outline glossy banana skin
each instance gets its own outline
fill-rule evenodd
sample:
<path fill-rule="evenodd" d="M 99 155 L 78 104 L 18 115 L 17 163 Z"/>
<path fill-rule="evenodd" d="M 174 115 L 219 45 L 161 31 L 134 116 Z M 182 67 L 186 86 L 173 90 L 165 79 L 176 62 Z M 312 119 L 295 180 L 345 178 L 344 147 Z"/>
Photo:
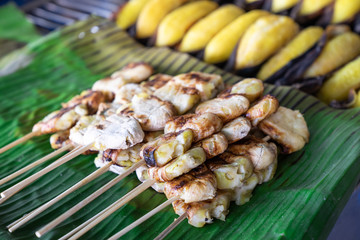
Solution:
<path fill-rule="evenodd" d="M 350 62 L 341 68 L 337 71 L 328 79 L 327 79 L 317 95 L 324 102 L 329 104 L 333 100 L 341 101 L 346 100 L 351 89 L 360 89 L 360 57 L 357 57 L 356 59 Z"/>
<path fill-rule="evenodd" d="M 123 5 L 118 13 L 116 22 L 119 27 L 123 29 L 127 29 L 135 23 L 141 11 L 145 6 L 148 2 L 148 0 L 131 0 Z"/>
<path fill-rule="evenodd" d="M 327 36 L 320 27 L 310 27 L 304 30 L 291 41 L 287 46 L 282 49 L 268 61 L 263 65 L 258 74 L 258 78 L 264 80 L 269 83 L 274 83 L 284 85 L 291 85 L 302 76 L 305 71 L 315 60 L 320 54 L 326 43 Z"/>
<path fill-rule="evenodd" d="M 262 63 L 275 53 L 283 46 L 287 44 L 299 31 L 299 26 L 291 19 L 287 17 L 272 15 L 266 16 L 259 19 L 249 27 L 243 36 L 240 40 L 239 45 L 236 50 L 236 56 L 234 64 L 235 70 L 241 75 L 248 76 L 254 74 L 255 70 L 257 70 Z"/>
<path fill-rule="evenodd" d="M 191 52 L 198 51 L 204 48 L 208 43 L 217 33 L 234 20 L 245 12 L 242 9 L 232 4 L 228 4 L 223 6 L 212 12 L 208 15 L 193 25 L 186 33 L 178 49 L 179 51 L 184 52 Z"/>
<path fill-rule="evenodd" d="M 155 46 L 173 46 L 181 41 L 189 27 L 193 25 L 197 21 L 208 14 L 213 11 L 218 7 L 217 3 L 210 1 L 196 1 L 185 5 L 175 10 L 166 16 L 161 22 L 158 28 L 156 38 Z"/>

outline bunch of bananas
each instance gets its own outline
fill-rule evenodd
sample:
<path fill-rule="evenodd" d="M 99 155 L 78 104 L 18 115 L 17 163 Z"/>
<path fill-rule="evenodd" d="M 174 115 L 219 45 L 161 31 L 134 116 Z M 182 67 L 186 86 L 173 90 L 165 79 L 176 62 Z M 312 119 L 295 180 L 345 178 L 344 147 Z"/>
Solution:
<path fill-rule="evenodd" d="M 317 16 L 317 20 L 331 8 L 331 20 L 327 23 L 355 23 L 356 15 L 360 10 L 360 0 L 353 1 L 349 0 L 320 0 L 316 1 L 304 0 L 247 0 L 235 1 L 236 4 L 226 4 L 219 6 L 218 1 L 192 0 L 130 0 L 120 10 L 117 19 L 117 23 L 121 28 L 129 31 L 136 38 L 150 46 L 166 47 L 172 47 L 182 52 L 187 52 L 200 58 L 206 62 L 218 65 L 241 76 L 256 77 L 267 82 L 282 85 L 291 85 L 318 96 L 323 101 L 335 107 L 343 107 L 360 106 L 360 91 L 356 91 L 360 86 L 360 36 L 351 30 L 352 25 L 329 25 L 325 30 L 320 26 L 311 26 L 305 27 L 296 22 L 298 15 L 303 21 L 306 17 Z M 281 15 L 276 15 L 268 11 L 255 9 L 248 9 L 264 7 L 276 13 L 296 12 L 295 18 Z"/>

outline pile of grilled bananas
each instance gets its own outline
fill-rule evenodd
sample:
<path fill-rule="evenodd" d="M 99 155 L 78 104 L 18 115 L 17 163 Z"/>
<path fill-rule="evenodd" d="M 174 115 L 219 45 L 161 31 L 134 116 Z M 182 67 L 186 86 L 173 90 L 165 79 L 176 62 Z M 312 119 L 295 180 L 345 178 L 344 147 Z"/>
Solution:
<path fill-rule="evenodd" d="M 226 1 L 182 0 L 129 0 L 119 11 L 117 18 L 117 24 L 147 46 L 168 47 L 194 55 L 208 63 L 215 64 L 222 67 L 226 70 L 245 77 L 256 77 L 266 82 L 281 85 L 289 85 L 318 96 L 323 101 L 336 108 L 360 107 L 360 37 L 357 32 L 360 32 L 360 0 L 248 0 Z"/>

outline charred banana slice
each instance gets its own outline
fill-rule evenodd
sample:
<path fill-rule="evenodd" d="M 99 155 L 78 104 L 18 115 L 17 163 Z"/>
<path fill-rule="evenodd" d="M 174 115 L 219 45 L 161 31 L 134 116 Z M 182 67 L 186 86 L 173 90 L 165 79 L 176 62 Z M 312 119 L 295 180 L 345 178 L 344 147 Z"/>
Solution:
<path fill-rule="evenodd" d="M 187 129 L 191 129 L 194 134 L 194 142 L 201 140 L 210 136 L 215 133 L 219 132 L 222 128 L 223 124 L 220 118 L 216 115 L 212 113 L 203 113 L 201 114 L 188 114 L 177 117 L 174 119 L 167 122 L 165 126 L 164 131 L 166 133 L 176 132 L 181 131 Z"/>
<path fill-rule="evenodd" d="M 266 62 L 261 68 L 257 76 L 260 80 L 265 80 L 269 78 L 279 70 L 288 64 L 289 62 L 305 53 L 319 41 L 323 34 L 322 28 L 318 27 L 308 27 L 302 31 L 290 42 L 275 55 Z"/>
<path fill-rule="evenodd" d="M 257 175 L 259 183 L 257 184 L 262 184 L 262 183 L 270 181 L 274 176 L 276 172 L 278 162 L 276 157 L 276 159 L 266 168 L 258 171 L 253 172 Z"/>
<path fill-rule="evenodd" d="M 122 6 L 120 11 L 117 15 L 117 20 L 116 22 L 119 27 L 123 29 L 126 29 L 133 25 L 136 21 L 141 11 L 144 7 L 149 1 L 147 0 L 130 0 Z"/>
<path fill-rule="evenodd" d="M 352 20 L 356 14 L 360 12 L 360 1 L 348 0 L 336 0 L 335 2 L 334 11 L 332 19 L 332 23 L 341 23 Z"/>
<path fill-rule="evenodd" d="M 214 35 L 239 16 L 245 12 L 238 7 L 232 4 L 228 4 L 221 7 L 211 13 L 207 16 L 200 20 L 191 27 L 185 35 L 179 47 L 179 51 L 186 52 L 193 52 L 198 51 L 204 48 Z"/>
<path fill-rule="evenodd" d="M 328 104 L 332 100 L 336 100 L 341 101 L 346 99 L 351 89 L 358 89 L 360 86 L 360 56 L 354 60 L 350 62 L 343 67 L 337 71 L 327 80 L 325 82 L 317 95 L 320 99 Z"/>
<path fill-rule="evenodd" d="M 297 151 L 303 148 L 305 144 L 309 141 L 309 133 L 306 122 L 300 112 L 296 111 L 280 106 L 276 112 L 266 119 L 260 122 L 259 127 L 262 131 L 268 135 L 277 142 L 283 146 L 283 151 L 289 154 L 293 152 Z"/>
<path fill-rule="evenodd" d="M 226 124 L 221 130 L 221 133 L 224 134 L 227 139 L 229 143 L 233 143 L 242 139 L 247 136 L 251 129 L 251 125 L 250 121 L 247 118 L 243 117 L 239 117 L 235 119 Z"/>
<path fill-rule="evenodd" d="M 347 63 L 352 60 L 360 54 L 360 36 L 354 33 L 350 32 L 346 32 L 335 37 L 328 42 L 319 56 L 311 66 L 307 70 L 304 75 L 305 78 L 309 78 L 313 77 L 322 76 L 327 74 L 339 67 Z"/>
<path fill-rule="evenodd" d="M 186 152 L 190 147 L 193 141 L 194 136 L 191 130 L 186 129 L 186 130 L 170 133 L 161 136 L 157 138 L 153 141 L 146 143 L 142 148 L 140 152 L 140 158 L 144 159 L 148 166 L 156 167 L 161 167 L 163 166 L 174 158 L 178 157 Z"/>
<path fill-rule="evenodd" d="M 238 205 L 242 205 L 246 203 L 250 200 L 253 191 L 258 184 L 259 182 L 258 176 L 254 173 L 250 176 L 250 177 L 245 180 L 244 181 L 242 186 L 235 189 L 234 192 L 232 201 L 233 200 Z"/>
<path fill-rule="evenodd" d="M 195 146 L 196 147 L 200 147 L 204 150 L 206 155 L 206 159 L 210 159 L 222 153 L 226 150 L 228 146 L 228 142 L 224 134 L 220 133 L 216 134 L 213 134 L 213 135 L 198 142 Z"/>
<path fill-rule="evenodd" d="M 166 166 L 160 167 L 153 167 L 149 168 L 148 173 L 151 179 L 158 181 L 163 182 L 169 181 L 186 173 L 197 167 L 203 163 L 204 163 L 206 159 L 206 155 L 204 150 L 200 147 L 194 147 L 165 165 Z"/>
<path fill-rule="evenodd" d="M 133 97 L 131 103 L 121 106 L 118 110 L 119 114 L 125 116 L 131 116 L 135 118 L 141 125 L 142 129 L 146 131 L 155 131 L 162 130 L 168 120 L 177 115 L 177 112 L 174 106 L 170 103 L 162 100 L 152 95 L 149 95 L 145 93 L 141 93 Z"/>
<path fill-rule="evenodd" d="M 172 46 L 180 42 L 188 28 L 201 18 L 205 16 L 214 10 L 218 7 L 217 3 L 210 1 L 197 1 L 185 5 L 175 10 L 166 16 L 161 22 L 158 28 L 156 39 L 156 46 Z"/>
<path fill-rule="evenodd" d="M 136 169 L 136 174 L 139 180 L 139 181 L 143 182 L 149 179 L 150 179 L 148 174 L 148 170 L 149 168 L 145 165 L 143 165 Z M 151 187 L 156 191 L 163 194 L 164 184 L 163 182 L 155 182 Z"/>
<path fill-rule="evenodd" d="M 205 48 L 204 57 L 205 62 L 212 63 L 218 63 L 225 62 L 230 56 L 235 47 L 239 40 L 251 24 L 252 24 L 258 19 L 263 16 L 269 15 L 269 13 L 265 11 L 259 10 L 254 10 L 244 14 L 237 18 L 232 22 L 226 26 L 209 41 Z"/>
<path fill-rule="evenodd" d="M 269 16 L 265 16 L 259 19 L 252 25 L 248 29 L 245 33 L 240 42 L 237 51 L 235 63 L 235 68 L 236 70 L 254 67 L 258 66 L 291 40 L 298 32 L 299 28 L 298 26 L 290 17 L 271 15 Z"/>
<path fill-rule="evenodd" d="M 246 116 L 251 122 L 253 126 L 257 126 L 259 122 L 260 122 L 268 117 L 272 114 L 278 110 L 279 104 L 278 100 L 274 97 L 270 95 L 266 95 L 258 102 L 247 111 Z"/>
<path fill-rule="evenodd" d="M 165 183 L 164 192 L 168 199 L 174 197 L 178 197 L 186 203 L 195 202 L 211 199 L 216 196 L 217 183 L 214 174 L 203 164 L 188 173 L 181 176 L 171 181 Z"/>
<path fill-rule="evenodd" d="M 264 90 L 264 86 L 262 81 L 258 79 L 254 78 L 247 78 L 233 85 L 229 92 L 231 94 L 240 94 L 246 97 L 250 102 L 251 103 L 253 102 L 261 96 L 262 96 Z M 229 93 L 224 92 L 224 96 L 225 96 Z"/>
<path fill-rule="evenodd" d="M 245 141 L 229 145 L 227 152 L 231 153 L 238 156 L 242 156 L 246 157 L 251 160 L 254 167 L 254 171 L 257 171 L 265 169 L 274 162 L 277 157 L 277 148 L 275 144 L 266 142 L 260 139 L 253 137 L 251 137 Z"/>
<path fill-rule="evenodd" d="M 205 101 L 210 99 L 216 96 L 217 92 L 222 90 L 224 89 L 224 85 L 223 80 L 221 76 L 217 74 L 211 74 L 199 72 L 192 72 L 188 73 L 182 74 L 176 76 L 172 79 L 172 83 L 179 84 L 185 87 L 189 87 L 198 90 L 202 101 Z"/>
<path fill-rule="evenodd" d="M 150 0 L 144 7 L 140 13 L 136 23 L 136 34 L 137 38 L 147 38 L 152 36 L 156 31 L 162 19 L 170 12 L 178 7 L 182 4 L 186 2 L 186 0 Z"/>
<path fill-rule="evenodd" d="M 239 94 L 230 94 L 224 97 L 219 97 L 202 103 L 197 107 L 195 112 L 198 114 L 206 113 L 211 113 L 215 114 L 220 117 L 223 122 L 228 122 L 238 117 L 247 111 L 250 105 L 249 100 L 245 97 Z"/>
<path fill-rule="evenodd" d="M 244 180 L 251 176 L 253 172 L 253 165 L 251 161 L 247 157 L 243 156 L 237 156 L 233 154 L 227 152 L 220 155 L 216 158 L 208 162 L 207 164 L 210 169 L 214 174 L 216 178 L 218 186 L 218 189 L 233 189 L 242 186 Z"/>
<path fill-rule="evenodd" d="M 230 201 L 232 197 L 232 193 L 229 191 L 218 191 L 216 196 L 212 199 L 204 201 L 191 203 L 187 204 L 181 200 L 173 202 L 173 207 L 176 214 L 181 215 L 187 212 L 188 223 L 196 227 L 203 227 L 207 223 L 212 223 L 212 216 L 225 222 L 225 218 L 229 211 L 228 209 L 230 205 Z"/>

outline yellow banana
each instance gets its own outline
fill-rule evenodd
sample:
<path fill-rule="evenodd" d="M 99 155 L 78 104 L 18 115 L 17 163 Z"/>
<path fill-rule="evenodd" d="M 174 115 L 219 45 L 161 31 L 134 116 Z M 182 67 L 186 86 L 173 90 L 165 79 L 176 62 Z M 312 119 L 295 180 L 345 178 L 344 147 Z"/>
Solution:
<path fill-rule="evenodd" d="M 330 40 L 325 46 L 318 58 L 315 61 L 306 71 L 304 75 L 305 78 L 320 76 L 324 75 L 330 72 L 352 60 L 360 54 L 360 36 L 354 33 L 350 32 L 346 32 L 339 35 Z"/>
<path fill-rule="evenodd" d="M 128 28 L 135 23 L 140 13 L 140 12 L 149 0 L 131 0 L 125 4 L 122 8 L 120 12 L 118 13 L 116 22 L 119 27 L 123 29 L 127 29 Z"/>
<path fill-rule="evenodd" d="M 217 8 L 218 4 L 214 2 L 210 1 L 196 1 L 185 5 L 175 10 L 166 16 L 161 22 L 158 28 L 156 39 L 156 46 L 170 46 L 174 45 L 180 41 L 183 37 L 186 31 L 192 25 L 201 18 L 205 16 Z"/>
<path fill-rule="evenodd" d="M 360 107 L 360 89 L 356 94 L 356 99 L 355 103 L 353 107 Z"/>
<path fill-rule="evenodd" d="M 352 19 L 355 15 L 356 14 L 360 12 L 360 1 L 358 0 L 336 0 L 334 8 L 333 18 L 332 19 L 332 23 L 339 23 L 347 21 Z"/>
<path fill-rule="evenodd" d="M 178 49 L 183 52 L 192 52 L 200 50 L 204 48 L 214 35 L 239 16 L 245 12 L 242 9 L 232 4 L 228 4 L 221 7 L 211 13 L 207 16 L 200 20 L 191 27 L 185 35 Z"/>
<path fill-rule="evenodd" d="M 260 80 L 265 80 L 271 76 L 283 67 L 290 61 L 304 53 L 312 47 L 315 43 L 319 41 L 323 33 L 322 27 L 308 27 L 302 31 L 287 45 L 283 48 L 275 55 L 263 65 L 257 76 Z"/>
<path fill-rule="evenodd" d="M 301 6 L 300 11 L 300 15 L 309 15 L 321 10 L 322 9 L 335 1 L 333 0 L 303 0 Z"/>
<path fill-rule="evenodd" d="M 300 0 L 272 0 L 271 11 L 275 13 L 276 13 L 287 10 L 295 6 L 299 1 Z"/>
<path fill-rule="evenodd" d="M 270 16 L 265 16 L 259 19 L 253 24 L 247 30 L 240 41 L 235 62 L 235 67 L 237 70 L 245 68 L 256 67 L 285 45 L 298 33 L 299 27 L 291 18 L 283 16 L 269 15 Z"/>
<path fill-rule="evenodd" d="M 204 57 L 205 62 L 212 63 L 218 63 L 226 61 L 230 56 L 237 43 L 248 27 L 252 24 L 258 19 L 263 16 L 269 15 L 269 13 L 265 11 L 259 10 L 254 10 L 240 16 L 224 28 L 217 34 L 212 38 L 205 48 Z"/>
<path fill-rule="evenodd" d="M 358 58 L 352 61 L 334 73 L 334 75 L 327 80 L 323 85 L 318 94 L 319 99 L 329 104 L 331 100 L 336 100 L 340 101 L 346 99 L 350 90 L 353 89 L 358 89 L 360 86 L 360 56 Z"/>
<path fill-rule="evenodd" d="M 150 37 L 154 34 L 162 19 L 170 12 L 178 7 L 189 0 L 150 0 L 142 10 L 138 18 L 136 25 L 136 38 L 146 38 Z"/>

